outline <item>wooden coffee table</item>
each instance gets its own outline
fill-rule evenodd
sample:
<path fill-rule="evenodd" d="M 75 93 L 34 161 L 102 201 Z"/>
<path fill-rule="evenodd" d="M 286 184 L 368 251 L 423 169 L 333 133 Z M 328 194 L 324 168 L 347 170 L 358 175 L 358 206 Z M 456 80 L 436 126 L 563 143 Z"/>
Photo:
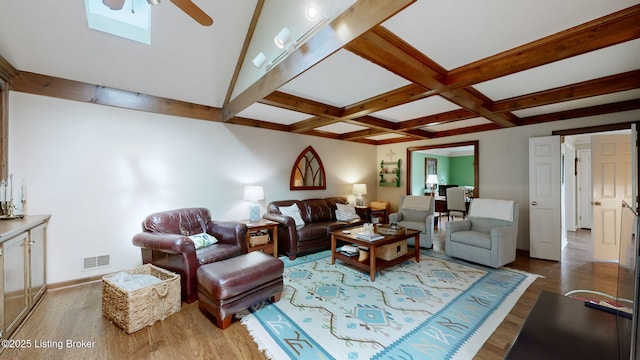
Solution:
<path fill-rule="evenodd" d="M 343 230 L 339 230 L 331 232 L 331 264 L 335 264 L 336 258 L 350 265 L 369 272 L 371 281 L 375 281 L 375 277 L 376 271 L 395 265 L 411 258 L 415 257 L 416 262 L 419 262 L 420 253 L 419 250 L 419 237 L 420 231 L 409 229 L 402 233 L 397 235 L 385 235 L 383 239 L 375 240 L 371 241 L 358 238 L 356 234 L 363 231 L 362 227 L 347 228 L 351 233 L 344 233 Z M 389 261 L 376 258 L 376 248 L 410 238 L 415 238 L 415 248 L 407 248 L 407 253 L 395 259 Z M 369 258 L 363 262 L 358 261 L 358 256 L 352 257 L 344 255 L 337 251 L 337 241 L 339 240 L 369 248 Z"/>

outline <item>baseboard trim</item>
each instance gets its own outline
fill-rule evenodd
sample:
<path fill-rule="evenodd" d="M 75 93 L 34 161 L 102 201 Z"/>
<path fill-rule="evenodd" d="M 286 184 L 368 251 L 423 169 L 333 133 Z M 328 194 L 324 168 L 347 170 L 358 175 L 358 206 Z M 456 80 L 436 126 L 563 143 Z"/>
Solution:
<path fill-rule="evenodd" d="M 100 275 L 91 277 L 84 278 L 71 280 L 62 282 L 54 283 L 47 284 L 47 290 L 48 292 L 60 290 L 80 286 L 92 284 L 101 281 L 104 275 Z"/>

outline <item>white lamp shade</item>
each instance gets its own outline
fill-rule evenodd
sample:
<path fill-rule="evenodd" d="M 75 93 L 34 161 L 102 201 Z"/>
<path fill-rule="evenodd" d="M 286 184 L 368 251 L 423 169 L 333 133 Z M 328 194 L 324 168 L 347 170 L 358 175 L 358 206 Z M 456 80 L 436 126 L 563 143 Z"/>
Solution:
<path fill-rule="evenodd" d="M 358 195 L 360 195 L 367 194 L 367 191 L 366 184 L 353 184 L 353 188 L 352 193 Z"/>
<path fill-rule="evenodd" d="M 264 191 L 263 186 L 245 186 L 243 199 L 246 200 L 254 201 L 263 200 L 264 198 Z"/>
<path fill-rule="evenodd" d="M 426 183 L 429 184 L 436 184 L 438 183 L 438 179 L 436 174 L 430 174 L 427 176 Z"/>

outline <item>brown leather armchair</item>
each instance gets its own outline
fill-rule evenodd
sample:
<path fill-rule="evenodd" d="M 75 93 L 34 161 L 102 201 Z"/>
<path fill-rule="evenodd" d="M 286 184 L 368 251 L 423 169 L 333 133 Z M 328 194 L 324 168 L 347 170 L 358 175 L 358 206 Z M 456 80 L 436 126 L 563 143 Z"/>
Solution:
<path fill-rule="evenodd" d="M 141 247 L 143 265 L 148 263 L 181 274 L 181 292 L 183 301 L 191 303 L 197 300 L 197 270 L 199 266 L 210 263 L 235 257 L 248 252 L 246 240 L 247 228 L 245 224 L 236 222 L 211 221 L 210 211 L 205 208 L 185 208 L 155 213 L 146 217 L 142 224 L 143 232 L 135 235 L 132 241 L 135 246 Z M 218 243 L 196 250 L 194 243 L 188 236 L 207 232 L 218 239 Z"/>

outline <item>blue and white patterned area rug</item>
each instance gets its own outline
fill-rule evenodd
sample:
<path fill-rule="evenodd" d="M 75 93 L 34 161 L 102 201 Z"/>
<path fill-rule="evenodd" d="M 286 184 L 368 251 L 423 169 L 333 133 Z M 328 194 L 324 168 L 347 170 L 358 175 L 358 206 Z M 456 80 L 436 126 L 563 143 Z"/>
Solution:
<path fill-rule="evenodd" d="M 293 261 L 281 258 L 285 262 L 284 279 L 285 290 L 280 301 L 273 304 L 267 301 L 253 307 L 243 316 L 241 321 L 260 348 L 270 359 L 471 359 L 506 316 L 526 289 L 538 276 L 508 269 L 492 269 L 456 260 L 441 254 L 423 250 L 419 264 L 413 259 L 379 272 L 375 282 L 371 282 L 368 274 L 337 261 L 331 266 L 329 251 L 298 258 Z"/>

